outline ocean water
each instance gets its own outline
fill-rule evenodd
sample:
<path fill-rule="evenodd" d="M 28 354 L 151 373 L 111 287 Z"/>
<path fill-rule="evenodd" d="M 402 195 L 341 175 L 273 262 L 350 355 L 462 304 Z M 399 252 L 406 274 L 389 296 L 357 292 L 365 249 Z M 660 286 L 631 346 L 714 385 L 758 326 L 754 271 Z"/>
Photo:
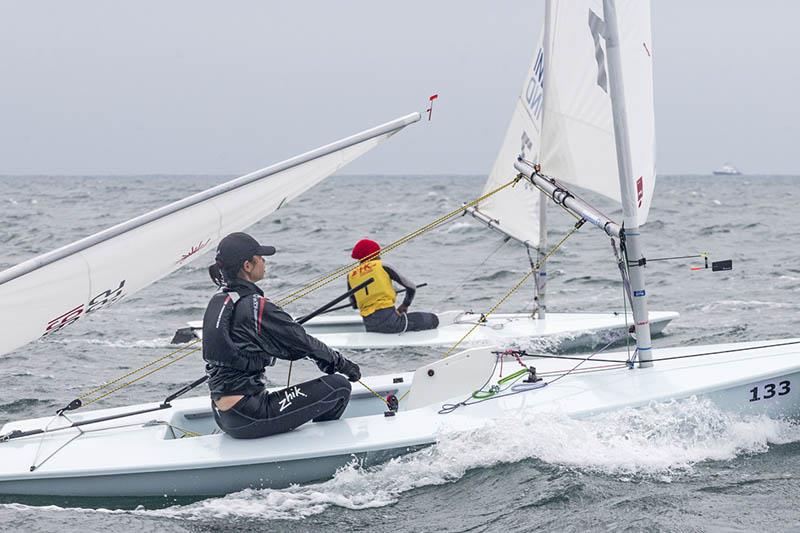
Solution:
<path fill-rule="evenodd" d="M 690 399 L 578 420 L 556 415 L 515 416 L 473 433 L 442 435 L 438 444 L 370 469 L 352 463 L 328 481 L 280 490 L 252 490 L 201 500 L 148 499 L 108 500 L 0 498 L 0 522 L 5 530 L 90 531 L 114 529 L 150 531 L 278 530 L 429 531 L 629 530 L 708 531 L 800 530 L 800 426 L 790 422 L 730 415 L 705 402 Z M 733 259 L 734 269 L 728 272 L 692 271 L 699 258 L 648 263 L 647 275 L 651 309 L 681 312 L 654 347 L 790 337 L 800 335 L 800 230 L 795 222 L 800 200 L 800 176 L 660 176 L 644 239 L 648 259 L 710 252 L 712 260 Z M 49 414 L 83 391 L 167 353 L 174 330 L 200 317 L 213 288 L 205 270 L 208 255 L 156 284 L 45 341 L 34 343 L 0 359 L 0 422 Z M 331 178 L 249 230 L 280 252 L 269 260 L 264 288 L 268 295 L 281 295 L 311 278 L 349 262 L 349 251 L 356 240 L 367 236 L 386 244 L 480 194 L 483 179 L 476 176 L 340 176 Z M 0 177 L 0 269 L 225 180 L 211 176 L 43 177 Z M 419 291 L 413 307 L 441 311 L 457 308 L 486 311 L 528 271 L 526 253 L 466 216 L 391 253 L 384 258 L 417 283 L 429 283 Z M 622 291 L 608 238 L 587 225 L 549 261 L 548 307 L 552 311 L 591 312 L 623 309 Z M 199 356 L 191 357 L 104 400 L 99 408 L 156 400 L 202 374 Z M 443 348 L 350 351 L 365 375 L 413 369 L 442 355 Z M 298 316 L 341 293 L 342 286 L 330 286 L 286 309 Z M 555 243 L 571 227 L 572 221 L 553 207 L 548 238 Z M 526 285 L 500 309 L 509 312 L 530 309 L 531 287 Z M 315 375 L 313 364 L 299 364 L 294 371 L 299 378 Z M 269 374 L 274 383 L 285 381 L 285 366 L 277 366 Z M 595 200 L 613 219 L 621 216 L 607 200 Z M 379 190 L 380 205 L 366 202 Z"/>

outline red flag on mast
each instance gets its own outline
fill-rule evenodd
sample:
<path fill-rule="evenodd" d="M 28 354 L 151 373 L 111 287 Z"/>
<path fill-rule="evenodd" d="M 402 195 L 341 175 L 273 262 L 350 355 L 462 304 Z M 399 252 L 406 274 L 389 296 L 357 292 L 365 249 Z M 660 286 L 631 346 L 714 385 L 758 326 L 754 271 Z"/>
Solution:
<path fill-rule="evenodd" d="M 429 97 L 430 107 L 426 110 L 428 113 L 428 119 L 430 122 L 432 113 L 433 105 L 433 101 L 437 99 L 438 99 L 438 94 L 434 94 Z"/>

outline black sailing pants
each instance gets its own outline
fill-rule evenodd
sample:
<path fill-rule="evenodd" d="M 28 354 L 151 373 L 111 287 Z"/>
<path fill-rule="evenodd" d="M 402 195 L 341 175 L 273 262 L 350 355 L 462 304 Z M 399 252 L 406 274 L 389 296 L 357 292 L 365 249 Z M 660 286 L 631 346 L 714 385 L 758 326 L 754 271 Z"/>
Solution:
<path fill-rule="evenodd" d="M 408 331 L 418 331 L 436 329 L 440 323 L 437 314 L 426 312 L 412 312 L 404 314 L 398 314 L 394 307 L 377 310 L 362 319 L 367 332 L 388 333 L 400 333 Z"/>
<path fill-rule="evenodd" d="M 338 374 L 331 374 L 277 391 L 269 393 L 265 391 L 259 394 L 245 396 L 231 408 L 225 411 L 220 411 L 212 401 L 212 407 L 217 425 L 226 433 L 236 438 L 257 438 L 287 432 L 311 420 L 315 422 L 334 420 L 340 418 L 349 402 L 352 384 L 343 376 Z"/>

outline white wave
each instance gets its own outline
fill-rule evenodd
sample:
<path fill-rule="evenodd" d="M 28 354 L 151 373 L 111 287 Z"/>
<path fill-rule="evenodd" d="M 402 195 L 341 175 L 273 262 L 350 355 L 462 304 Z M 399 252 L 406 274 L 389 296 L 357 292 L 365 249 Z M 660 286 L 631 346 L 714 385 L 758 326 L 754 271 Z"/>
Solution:
<path fill-rule="evenodd" d="M 698 309 L 704 312 L 713 311 L 719 308 L 731 308 L 745 310 L 758 308 L 781 309 L 793 309 L 800 308 L 800 304 L 795 303 L 771 301 L 749 300 L 719 300 L 721 301 L 701 304 L 692 304 L 687 306 L 688 309 Z"/>
<path fill-rule="evenodd" d="M 420 487 L 456 482 L 469 470 L 532 459 L 577 470 L 611 475 L 649 477 L 656 481 L 669 482 L 675 474 L 690 471 L 696 463 L 707 460 L 724 461 L 738 456 L 766 452 L 771 443 L 779 444 L 800 440 L 800 426 L 767 418 L 732 415 L 720 411 L 707 401 L 691 399 L 616 412 L 581 420 L 555 414 L 532 414 L 495 422 L 481 429 L 464 434 L 443 434 L 436 445 L 376 467 L 364 468 L 355 460 L 342 469 L 329 481 L 279 490 L 267 489 L 243 491 L 223 497 L 160 510 L 135 512 L 192 520 L 219 518 L 301 519 L 321 513 L 332 506 L 356 510 L 388 506 L 398 501 L 402 494 Z"/>
<path fill-rule="evenodd" d="M 766 452 L 770 445 L 800 441 L 800 426 L 794 423 L 753 416 L 735 415 L 721 411 L 708 401 L 692 398 L 613 412 L 585 419 L 576 419 L 554 413 L 530 413 L 494 422 L 470 433 L 443 433 L 435 445 L 375 467 L 365 468 L 356 460 L 340 469 L 332 479 L 319 483 L 282 489 L 251 489 L 186 505 L 150 511 L 141 507 L 134 510 L 72 508 L 1 503 L 0 508 L 40 512 L 73 511 L 84 513 L 123 513 L 191 520 L 246 518 L 263 520 L 282 519 L 298 520 L 321 513 L 333 506 L 355 510 L 384 507 L 395 503 L 406 493 L 417 488 L 457 482 L 468 470 L 533 459 L 575 471 L 617 476 L 622 482 L 636 478 L 648 478 L 656 482 L 670 482 L 676 474 L 691 473 L 695 464 L 704 461 L 725 461 L 744 456 Z"/>
<path fill-rule="evenodd" d="M 115 339 L 110 340 L 89 338 L 62 338 L 57 341 L 64 344 L 85 344 L 116 348 L 140 349 L 144 348 L 167 349 L 177 349 L 182 345 L 175 345 L 171 344 L 171 337 L 159 337 L 161 338 L 135 340 Z"/>
<path fill-rule="evenodd" d="M 477 230 L 483 231 L 483 229 L 478 226 L 474 223 L 468 222 L 456 222 L 447 226 L 440 230 L 444 234 L 473 232 Z"/>

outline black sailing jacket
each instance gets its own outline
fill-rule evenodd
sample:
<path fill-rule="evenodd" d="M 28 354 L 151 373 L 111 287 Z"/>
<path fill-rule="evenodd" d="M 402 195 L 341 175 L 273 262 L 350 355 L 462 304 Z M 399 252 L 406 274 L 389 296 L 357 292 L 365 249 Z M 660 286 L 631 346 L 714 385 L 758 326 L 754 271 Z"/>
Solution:
<path fill-rule="evenodd" d="M 206 371 L 209 377 L 209 386 L 212 398 L 217 399 L 222 396 L 243 394 L 247 395 L 258 394 L 266 388 L 265 368 L 274 364 L 276 358 L 292 361 L 308 357 L 315 361 L 323 372 L 332 373 L 340 366 L 342 358 L 339 353 L 305 332 L 304 328 L 279 307 L 265 298 L 261 289 L 253 283 L 242 279 L 237 279 L 212 297 L 205 312 L 203 323 L 203 357 L 206 362 Z"/>

